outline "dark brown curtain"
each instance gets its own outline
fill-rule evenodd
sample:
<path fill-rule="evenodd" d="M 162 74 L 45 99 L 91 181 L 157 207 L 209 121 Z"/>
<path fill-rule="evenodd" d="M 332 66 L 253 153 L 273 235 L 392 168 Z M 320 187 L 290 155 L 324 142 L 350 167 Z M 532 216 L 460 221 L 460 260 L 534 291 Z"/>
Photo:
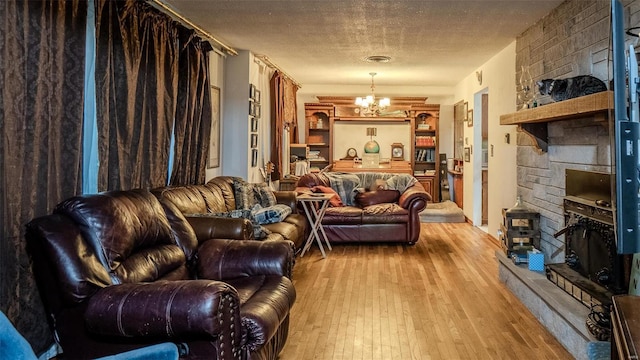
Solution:
<path fill-rule="evenodd" d="M 174 163 L 170 181 L 172 185 L 204 184 L 206 178 L 206 165 L 212 116 L 210 87 L 207 52 L 212 49 L 209 44 L 200 40 L 191 30 L 181 29 L 180 34 L 179 77 L 178 85 L 177 108 L 175 127 Z"/>
<path fill-rule="evenodd" d="M 166 185 L 171 130 L 176 113 L 176 105 L 178 54 L 178 29 L 171 19 L 152 8 L 144 2 L 131 0 L 123 1 L 97 0 L 96 5 L 96 92 L 100 95 L 97 102 L 98 148 L 100 164 L 98 186 L 99 191 L 105 190 L 158 187 Z"/>
<path fill-rule="evenodd" d="M 24 242 L 24 224 L 35 217 L 50 213 L 55 205 L 64 199 L 81 192 L 82 130 L 86 19 L 87 1 L 29 1 L 1 0 L 0 6 L 0 235 L 0 310 L 4 311 L 37 352 L 41 352 L 53 342 L 30 268 Z"/>
<path fill-rule="evenodd" d="M 272 77 L 270 82 L 272 103 L 271 140 L 271 161 L 275 164 L 275 168 L 272 174 L 272 180 L 277 180 L 281 178 L 283 166 L 282 159 L 282 152 L 283 134 L 285 129 L 289 129 L 290 137 L 290 143 L 298 143 L 297 114 L 296 98 L 298 87 L 295 83 L 285 76 L 280 71 L 276 71 Z"/>

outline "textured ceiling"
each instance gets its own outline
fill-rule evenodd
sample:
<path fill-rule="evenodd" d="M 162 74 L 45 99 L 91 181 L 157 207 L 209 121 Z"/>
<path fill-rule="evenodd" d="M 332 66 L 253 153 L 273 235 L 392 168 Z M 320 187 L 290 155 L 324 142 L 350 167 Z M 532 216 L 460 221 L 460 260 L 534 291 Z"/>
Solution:
<path fill-rule="evenodd" d="M 397 0 L 279 0 L 164 0 L 165 4 L 235 49 L 249 50 L 255 54 L 265 55 L 303 86 L 307 84 L 328 85 L 369 84 L 369 72 L 377 72 L 375 84 L 413 86 L 452 86 L 471 73 L 514 40 L 520 34 L 560 4 L 561 0 L 460 1 L 428 0 L 417 1 Z M 393 59 L 387 64 L 372 64 L 363 60 L 369 55 L 388 55 Z"/>

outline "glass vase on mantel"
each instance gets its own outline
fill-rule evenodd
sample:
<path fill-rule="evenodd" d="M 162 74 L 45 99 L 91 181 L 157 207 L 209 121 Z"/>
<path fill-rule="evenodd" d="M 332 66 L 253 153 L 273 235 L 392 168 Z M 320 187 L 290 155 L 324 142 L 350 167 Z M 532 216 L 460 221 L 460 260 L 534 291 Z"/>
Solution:
<path fill-rule="evenodd" d="M 532 78 L 528 66 L 522 65 L 519 80 L 519 90 L 518 97 L 520 109 L 527 109 L 532 107 L 532 102 L 534 98 L 534 86 Z"/>

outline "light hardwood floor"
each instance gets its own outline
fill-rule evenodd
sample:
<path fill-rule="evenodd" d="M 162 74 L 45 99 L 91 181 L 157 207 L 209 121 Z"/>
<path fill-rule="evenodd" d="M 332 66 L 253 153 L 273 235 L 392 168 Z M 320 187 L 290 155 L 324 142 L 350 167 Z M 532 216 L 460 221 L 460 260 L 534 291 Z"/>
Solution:
<path fill-rule="evenodd" d="M 420 241 L 414 246 L 390 245 L 336 245 L 324 260 L 316 246 L 302 258 L 298 258 L 294 271 L 294 282 L 298 296 L 291 313 L 290 333 L 285 347 L 279 360 L 333 359 L 391 360 L 422 359 L 571 359 L 572 357 L 499 280 L 495 252 L 497 245 L 483 232 L 468 224 L 431 223 L 422 225 Z"/>

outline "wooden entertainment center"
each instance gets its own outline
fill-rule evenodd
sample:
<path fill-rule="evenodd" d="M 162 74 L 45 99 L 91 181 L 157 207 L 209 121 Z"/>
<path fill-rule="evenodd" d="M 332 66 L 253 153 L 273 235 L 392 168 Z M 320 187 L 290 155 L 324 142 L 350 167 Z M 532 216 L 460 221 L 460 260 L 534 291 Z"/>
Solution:
<path fill-rule="evenodd" d="M 318 96 L 319 103 L 305 103 L 305 139 L 310 155 L 309 160 L 312 171 L 318 171 L 330 165 L 333 171 L 353 172 L 374 171 L 413 174 L 425 188 L 435 202 L 439 202 L 440 184 L 440 176 L 438 126 L 440 109 L 440 104 L 426 104 L 427 97 L 400 97 L 391 99 L 391 105 L 378 116 L 359 116 L 353 97 Z M 409 125 L 411 133 L 406 135 L 409 143 L 405 145 L 398 139 L 393 138 L 393 134 L 377 134 L 377 139 L 382 139 L 391 145 L 391 150 L 383 149 L 380 153 L 390 153 L 389 158 L 382 158 L 379 165 L 370 167 L 362 164 L 345 154 L 334 154 L 334 149 L 351 145 L 361 157 L 361 144 L 334 144 L 336 125 L 358 123 L 365 127 Z"/>

